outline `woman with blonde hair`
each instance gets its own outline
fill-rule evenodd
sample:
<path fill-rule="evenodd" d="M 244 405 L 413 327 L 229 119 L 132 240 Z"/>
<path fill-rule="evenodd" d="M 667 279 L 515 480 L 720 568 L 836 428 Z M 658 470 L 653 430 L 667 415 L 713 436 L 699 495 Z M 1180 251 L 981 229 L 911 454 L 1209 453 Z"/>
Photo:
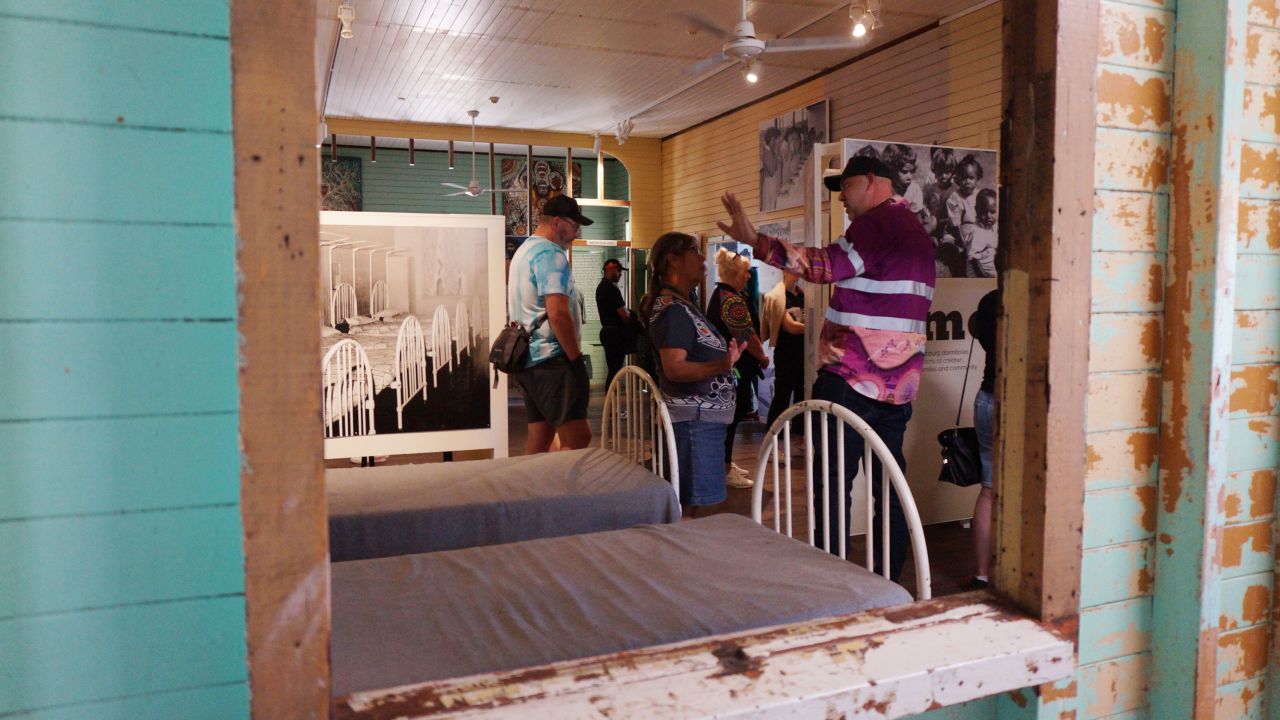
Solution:
<path fill-rule="evenodd" d="M 736 410 L 733 420 L 727 429 L 724 447 L 724 458 L 727 485 L 737 488 L 749 488 L 754 484 L 747 472 L 733 463 L 732 455 L 738 423 L 752 410 L 752 382 L 762 375 L 762 369 L 768 366 L 768 357 L 764 351 L 758 332 L 759 323 L 744 293 L 750 278 L 750 260 L 746 257 L 721 248 L 716 255 L 718 281 L 708 300 L 707 316 L 721 334 L 744 343 L 745 351 L 734 366 Z"/>
<path fill-rule="evenodd" d="M 641 315 L 648 320 L 648 334 L 656 355 L 658 378 L 675 431 L 680 484 L 679 495 L 686 516 L 696 514 L 698 507 L 720 503 L 726 499 L 724 468 L 721 459 L 726 429 L 735 415 L 735 395 L 731 372 L 743 349 L 743 345 L 719 333 L 689 298 L 706 273 L 698 239 L 683 233 L 668 233 L 658 238 L 650 252 L 649 288 L 640 306 Z"/>

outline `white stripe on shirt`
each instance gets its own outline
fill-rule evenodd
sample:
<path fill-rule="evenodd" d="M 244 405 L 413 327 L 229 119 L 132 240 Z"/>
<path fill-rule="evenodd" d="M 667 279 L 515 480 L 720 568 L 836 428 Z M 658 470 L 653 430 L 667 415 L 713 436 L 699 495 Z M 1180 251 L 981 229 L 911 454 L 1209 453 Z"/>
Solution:
<path fill-rule="evenodd" d="M 927 284 L 922 282 L 907 280 L 878 280 L 862 277 L 854 277 L 838 281 L 834 284 L 838 287 L 877 294 L 905 294 L 921 296 L 932 300 L 935 290 Z"/>
<path fill-rule="evenodd" d="M 866 315 L 858 313 L 844 312 L 828 308 L 825 316 L 826 320 L 843 326 L 864 328 L 868 329 L 926 334 L 926 322 L 902 318 Z"/>
<path fill-rule="evenodd" d="M 847 254 L 850 261 L 853 266 L 856 275 L 861 275 L 865 273 L 865 265 L 860 255 L 844 237 L 840 237 L 838 243 L 841 249 Z"/>

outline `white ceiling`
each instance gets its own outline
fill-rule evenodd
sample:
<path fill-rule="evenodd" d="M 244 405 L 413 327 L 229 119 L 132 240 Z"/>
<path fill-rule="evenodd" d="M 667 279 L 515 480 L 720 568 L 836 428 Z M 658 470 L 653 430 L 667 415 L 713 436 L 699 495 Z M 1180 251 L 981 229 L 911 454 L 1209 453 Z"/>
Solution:
<path fill-rule="evenodd" d="M 468 109 L 480 109 L 479 125 L 571 132 L 610 132 L 621 119 L 635 118 L 634 136 L 663 137 L 779 90 L 906 33 L 989 2 L 974 0 L 882 0 L 882 27 L 870 34 L 864 48 L 767 54 L 759 83 L 747 84 L 731 62 L 696 77 L 685 72 L 694 62 L 719 51 L 722 40 L 673 14 L 689 9 L 725 28 L 731 27 L 741 13 L 740 0 L 356 0 L 354 38 L 338 40 L 336 17 L 339 0 L 317 0 L 318 20 L 317 66 L 326 116 L 466 125 Z M 847 36 L 850 26 L 847 0 L 748 0 L 748 13 L 760 37 Z"/>

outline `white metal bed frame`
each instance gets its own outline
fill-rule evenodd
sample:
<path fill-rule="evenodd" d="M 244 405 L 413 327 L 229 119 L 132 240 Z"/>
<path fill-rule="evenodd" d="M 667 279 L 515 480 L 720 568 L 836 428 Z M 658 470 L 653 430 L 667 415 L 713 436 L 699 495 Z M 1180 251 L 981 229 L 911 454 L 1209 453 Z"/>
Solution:
<path fill-rule="evenodd" d="M 355 289 L 350 283 L 340 282 L 334 290 L 331 299 L 331 317 L 334 326 L 343 321 L 358 315 L 357 302 L 357 297 Z"/>
<path fill-rule="evenodd" d="M 378 280 L 372 285 L 370 300 L 370 316 L 376 316 L 387 308 L 387 289 L 385 280 Z"/>
<path fill-rule="evenodd" d="M 620 370 L 607 390 L 603 405 L 600 447 L 617 453 L 649 469 L 670 482 L 679 502 L 679 465 L 674 430 L 664 397 L 653 378 L 641 368 L 628 365 Z"/>
<path fill-rule="evenodd" d="M 374 423 L 374 384 L 371 366 L 364 348 L 354 339 L 345 338 L 338 341 L 325 355 L 322 362 L 322 404 L 324 415 L 325 438 L 376 435 Z"/>
<path fill-rule="evenodd" d="M 829 447 L 829 416 L 836 419 L 836 461 L 839 497 L 845 497 L 852 490 L 848 486 L 843 441 L 847 426 L 862 436 L 864 443 L 862 466 L 867 480 L 865 492 L 866 534 L 866 568 L 874 570 L 875 537 L 873 519 L 872 456 L 881 461 L 882 469 L 880 550 L 882 555 L 882 575 L 889 576 L 889 482 L 897 492 L 909 529 L 916 574 L 917 600 L 925 600 L 931 598 L 931 577 L 923 527 L 911 491 L 899 466 L 883 441 L 867 423 L 850 410 L 830 401 L 806 400 L 791 406 L 778 417 L 769 429 L 758 453 L 752 504 L 752 518 L 762 524 L 763 497 L 767 472 L 771 468 L 772 485 L 773 529 L 793 538 L 791 471 L 791 419 L 803 413 L 805 498 L 809 545 L 816 547 L 813 501 L 814 483 L 815 431 L 823 448 Z M 832 541 L 830 522 L 831 494 L 824 490 L 822 501 L 822 550 L 830 552 Z M 840 512 L 837 536 L 838 556 L 847 559 L 848 530 L 845 526 L 845 514 Z M 830 453 L 823 452 L 820 471 L 824 479 L 830 477 Z M 819 428 L 815 429 L 814 415 L 818 416 Z M 780 474 L 780 448 L 783 469 Z"/>
<path fill-rule="evenodd" d="M 459 301 L 455 308 L 453 330 L 455 349 L 455 358 L 460 364 L 463 351 L 470 352 L 471 342 L 471 336 L 470 323 L 465 301 Z"/>
<path fill-rule="evenodd" d="M 416 316 L 409 314 L 402 322 L 397 335 L 395 354 L 395 380 L 397 415 L 397 429 L 403 429 L 403 409 L 421 392 L 424 402 L 427 397 L 427 369 L 425 340 L 420 323 Z"/>
<path fill-rule="evenodd" d="M 434 310 L 431 331 L 431 342 L 429 350 L 432 361 L 432 385 L 438 387 L 438 374 L 442 367 L 451 366 L 453 361 L 453 339 L 450 324 L 449 313 L 442 304 Z"/>

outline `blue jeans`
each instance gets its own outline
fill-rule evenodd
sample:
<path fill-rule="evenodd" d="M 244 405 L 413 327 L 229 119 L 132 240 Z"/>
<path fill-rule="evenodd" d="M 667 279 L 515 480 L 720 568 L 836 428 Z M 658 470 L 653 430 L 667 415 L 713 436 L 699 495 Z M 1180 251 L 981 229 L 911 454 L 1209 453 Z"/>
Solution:
<path fill-rule="evenodd" d="M 672 423 L 676 441 L 679 472 L 679 496 L 682 506 L 701 506 L 717 504 L 726 500 L 725 468 L 723 457 L 727 424 L 693 420 Z"/>
<path fill-rule="evenodd" d="M 975 427 L 979 446 L 982 470 L 982 486 L 986 488 L 993 488 L 993 448 L 995 400 L 993 394 L 987 391 L 979 390 L 975 397 L 974 406 L 974 415 Z"/>
<path fill-rule="evenodd" d="M 906 426 L 912 414 L 912 405 L 893 405 L 869 398 L 853 390 L 844 379 L 830 372 L 820 371 L 812 389 L 812 399 L 833 401 L 848 409 L 865 421 L 881 438 L 905 475 L 906 465 L 902 450 Z M 864 451 L 864 443 L 861 435 L 849 429 L 844 431 L 845 482 L 846 494 L 840 498 L 836 449 L 837 436 L 836 425 L 839 421 L 832 417 L 828 421 L 828 448 L 820 449 L 815 468 L 821 468 L 821 452 L 829 452 L 828 478 L 815 477 L 814 500 L 814 517 L 820 517 L 822 505 L 822 486 L 825 482 L 830 498 L 831 553 L 839 554 L 838 534 L 840 511 L 844 514 L 846 528 L 850 527 L 850 489 Z M 890 579 L 899 580 L 910 536 L 904 513 L 896 490 L 890 485 L 889 512 Z M 882 572 L 882 554 L 879 545 L 880 538 L 883 471 L 879 459 L 873 457 L 873 470 L 867 473 L 869 479 L 873 478 L 874 517 L 872 529 L 877 546 L 874 558 L 876 573 Z M 815 541 L 820 545 L 823 539 L 820 526 L 815 523 Z M 815 444 L 820 444 L 820 436 L 815 428 Z"/>

